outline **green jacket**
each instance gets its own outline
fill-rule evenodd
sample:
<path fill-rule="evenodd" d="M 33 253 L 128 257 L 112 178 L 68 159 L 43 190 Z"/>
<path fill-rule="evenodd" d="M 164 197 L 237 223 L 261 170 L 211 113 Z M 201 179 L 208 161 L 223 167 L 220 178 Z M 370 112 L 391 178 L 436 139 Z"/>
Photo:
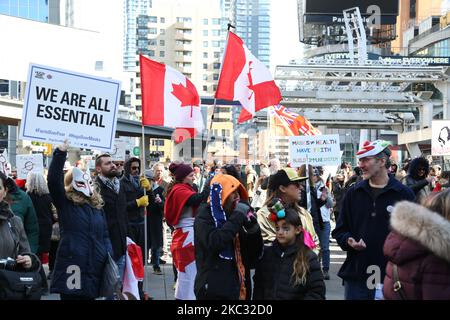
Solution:
<path fill-rule="evenodd" d="M 16 192 L 9 192 L 9 199 L 11 211 L 17 216 L 21 218 L 24 226 L 25 232 L 28 238 L 29 243 L 32 253 L 37 253 L 39 242 L 39 227 L 37 217 L 31 198 L 23 191 L 18 188 Z"/>

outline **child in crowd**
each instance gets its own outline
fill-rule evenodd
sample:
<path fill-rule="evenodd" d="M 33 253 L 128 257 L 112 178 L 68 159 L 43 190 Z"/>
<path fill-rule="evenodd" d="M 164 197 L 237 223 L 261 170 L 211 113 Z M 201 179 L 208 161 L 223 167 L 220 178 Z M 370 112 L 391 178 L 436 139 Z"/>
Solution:
<path fill-rule="evenodd" d="M 311 249 L 315 244 L 308 232 L 303 229 L 299 215 L 294 209 L 281 207 L 275 205 L 270 208 L 271 213 L 270 219 L 276 223 L 276 239 L 271 246 L 265 246 L 263 256 L 256 268 L 254 279 L 254 300 L 325 300 L 325 286 L 322 272 L 317 256 Z"/>

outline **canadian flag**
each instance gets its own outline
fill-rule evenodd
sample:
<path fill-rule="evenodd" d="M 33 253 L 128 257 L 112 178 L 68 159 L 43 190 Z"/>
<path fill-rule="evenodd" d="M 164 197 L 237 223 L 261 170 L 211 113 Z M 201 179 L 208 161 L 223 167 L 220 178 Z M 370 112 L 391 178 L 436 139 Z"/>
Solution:
<path fill-rule="evenodd" d="M 175 134 L 176 143 L 181 142 L 180 138 L 194 137 L 197 131 L 201 132 L 204 126 L 203 119 L 200 108 L 200 99 L 196 89 L 192 82 L 181 73 L 174 69 L 166 65 L 157 62 L 140 55 L 140 71 L 142 99 L 142 125 L 154 125 L 171 127 L 183 132 L 183 134 Z"/>
<path fill-rule="evenodd" d="M 267 67 L 261 62 L 251 53 L 238 36 L 229 31 L 229 35 L 221 72 L 215 97 L 218 99 L 233 100 L 238 100 L 241 104 L 243 108 L 238 119 L 239 123 L 249 120 L 254 116 L 255 112 L 272 105 L 277 105 L 282 99 L 280 91 L 275 82 Z"/>
<path fill-rule="evenodd" d="M 140 247 L 136 244 L 128 237 L 126 239 L 127 243 L 126 260 L 125 268 L 123 278 L 123 287 L 122 292 L 127 299 L 139 300 L 138 282 L 144 280 L 144 268 L 142 262 L 142 251 Z"/>

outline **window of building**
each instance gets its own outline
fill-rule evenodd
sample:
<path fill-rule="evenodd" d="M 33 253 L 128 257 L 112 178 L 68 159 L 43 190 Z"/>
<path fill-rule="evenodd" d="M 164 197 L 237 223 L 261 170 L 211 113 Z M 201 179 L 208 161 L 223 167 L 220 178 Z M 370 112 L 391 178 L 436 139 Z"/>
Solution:
<path fill-rule="evenodd" d="M 160 35 L 165 35 L 165 29 L 160 29 Z"/>
<path fill-rule="evenodd" d="M 154 57 L 155 55 L 155 50 L 150 50 L 149 49 L 148 54 L 150 57 Z"/>
<path fill-rule="evenodd" d="M 203 80 L 206 81 L 208 80 L 208 75 L 204 74 L 203 75 Z"/>
<path fill-rule="evenodd" d="M 160 23 L 165 23 L 165 17 L 160 17 Z"/>
<path fill-rule="evenodd" d="M 157 28 L 149 28 L 149 34 L 157 34 Z"/>
<path fill-rule="evenodd" d="M 148 22 L 153 23 L 157 23 L 157 17 L 155 16 L 149 16 L 148 18 Z"/>
<path fill-rule="evenodd" d="M 203 52 L 203 58 L 208 58 L 208 52 Z"/>
<path fill-rule="evenodd" d="M 159 57 L 160 56 L 161 57 L 165 57 L 165 51 L 160 51 Z"/>
<path fill-rule="evenodd" d="M 208 30 L 203 30 L 203 36 L 208 36 Z"/>
<path fill-rule="evenodd" d="M 213 85 L 213 90 L 216 91 L 217 91 L 217 85 Z M 228 120 L 227 119 L 227 121 L 228 121 Z"/>
<path fill-rule="evenodd" d="M 213 80 L 218 80 L 219 78 L 219 74 L 213 74 Z"/>
<path fill-rule="evenodd" d="M 220 58 L 220 52 L 214 52 L 214 58 Z"/>
<path fill-rule="evenodd" d="M 216 69 L 220 69 L 220 63 L 217 63 L 217 62 L 213 64 L 213 68 Z"/>
<path fill-rule="evenodd" d="M 220 47 L 220 41 L 212 41 L 212 47 Z"/>
<path fill-rule="evenodd" d="M 143 99 L 142 98 L 141 95 L 136 95 L 136 99 L 139 100 Z"/>
<path fill-rule="evenodd" d="M 207 70 L 208 68 L 208 64 L 206 63 L 203 64 L 203 69 Z"/>
<path fill-rule="evenodd" d="M 208 25 L 208 19 L 203 19 L 203 25 Z"/>
<path fill-rule="evenodd" d="M 205 84 L 203 87 L 203 91 L 207 91 L 207 86 Z"/>
<path fill-rule="evenodd" d="M 208 47 L 208 41 L 203 41 L 203 47 Z"/>
<path fill-rule="evenodd" d="M 183 22 L 190 23 L 192 22 L 192 18 L 188 17 L 178 17 L 176 18 L 177 22 Z"/>
<path fill-rule="evenodd" d="M 157 43 L 156 39 L 149 39 L 149 45 L 151 45 L 156 46 L 157 44 Z"/>
<path fill-rule="evenodd" d="M 215 36 L 220 36 L 220 30 L 212 30 L 212 35 Z"/>
<path fill-rule="evenodd" d="M 160 40 L 160 46 L 165 46 L 165 40 Z"/>
<path fill-rule="evenodd" d="M 212 24 L 215 25 L 220 25 L 220 19 L 216 18 L 212 18 Z"/>

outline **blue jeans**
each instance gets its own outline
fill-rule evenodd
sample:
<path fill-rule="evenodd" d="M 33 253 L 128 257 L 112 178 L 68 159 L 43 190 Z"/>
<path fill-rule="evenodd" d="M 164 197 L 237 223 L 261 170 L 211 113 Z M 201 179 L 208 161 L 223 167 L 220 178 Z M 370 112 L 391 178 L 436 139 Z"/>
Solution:
<path fill-rule="evenodd" d="M 367 286 L 366 280 L 344 280 L 345 294 L 345 300 L 374 300 L 375 298 L 375 289 L 369 289 Z"/>
<path fill-rule="evenodd" d="M 330 257 L 329 242 L 330 238 L 331 226 L 329 221 L 325 222 L 324 220 L 323 224 L 324 226 L 323 230 L 319 230 L 319 235 L 318 233 L 319 238 L 321 251 L 320 252 L 322 264 L 322 269 L 325 271 L 329 271 L 330 261 Z"/>
<path fill-rule="evenodd" d="M 154 268 L 159 268 L 160 266 L 160 261 L 159 263 L 160 258 L 160 254 L 161 250 L 160 248 L 154 249 L 156 248 L 152 248 L 151 251 L 151 263 L 152 263 Z"/>

